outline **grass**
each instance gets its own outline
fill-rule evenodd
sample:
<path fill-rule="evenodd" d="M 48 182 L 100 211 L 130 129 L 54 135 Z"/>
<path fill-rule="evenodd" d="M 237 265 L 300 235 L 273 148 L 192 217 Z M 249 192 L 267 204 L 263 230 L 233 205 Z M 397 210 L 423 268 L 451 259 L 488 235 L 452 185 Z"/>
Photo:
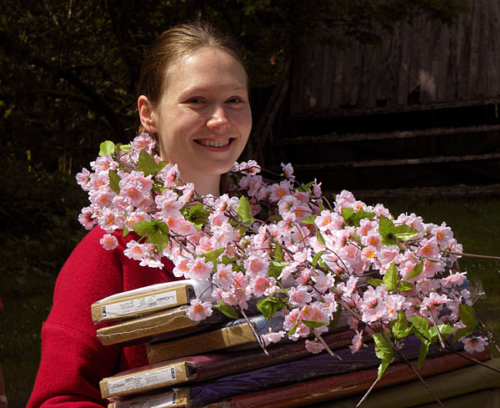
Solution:
<path fill-rule="evenodd" d="M 40 358 L 40 332 L 42 323 L 46 318 L 50 310 L 55 276 L 42 276 L 38 273 L 33 273 L 30 279 L 20 282 L 13 279 L 3 279 L 0 286 L 4 308 L 0 313 L 0 358 L 11 408 L 25 407 L 33 386 Z M 487 255 L 500 256 L 500 199 L 436 200 L 426 201 L 418 199 L 408 199 L 400 200 L 396 198 L 391 200 L 384 200 L 384 204 L 396 215 L 402 212 L 414 212 L 423 217 L 425 222 L 440 223 L 444 221 L 452 228 L 458 241 L 463 244 L 465 252 Z M 496 337 L 499 341 L 500 325 L 498 314 L 500 303 L 500 274 L 494 261 L 474 258 L 465 258 L 460 261 L 461 268 L 468 271 L 469 280 L 480 279 L 484 287 L 487 297 L 476 302 L 477 313 L 482 320 L 491 322 L 495 325 Z M 37 265 L 32 265 L 33 270 Z"/>

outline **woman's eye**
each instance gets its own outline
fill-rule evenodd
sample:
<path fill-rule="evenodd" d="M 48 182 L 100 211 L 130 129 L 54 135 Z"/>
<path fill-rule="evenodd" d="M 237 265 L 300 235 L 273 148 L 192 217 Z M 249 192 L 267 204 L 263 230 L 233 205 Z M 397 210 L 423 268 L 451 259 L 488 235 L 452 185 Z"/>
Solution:
<path fill-rule="evenodd" d="M 200 98 L 192 98 L 188 100 L 188 103 L 195 104 L 199 104 L 203 103 L 203 100 Z"/>
<path fill-rule="evenodd" d="M 231 98 L 227 101 L 230 103 L 241 103 L 242 101 L 242 99 L 237 97 L 233 97 L 235 98 Z"/>

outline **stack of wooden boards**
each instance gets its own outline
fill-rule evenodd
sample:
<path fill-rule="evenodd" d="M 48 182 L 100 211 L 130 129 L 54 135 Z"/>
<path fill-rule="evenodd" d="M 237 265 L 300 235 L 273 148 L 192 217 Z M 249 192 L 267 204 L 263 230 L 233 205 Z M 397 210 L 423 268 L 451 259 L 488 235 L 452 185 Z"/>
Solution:
<path fill-rule="evenodd" d="M 323 407 L 353 407 L 375 380 L 380 360 L 376 357 L 373 342 L 352 355 L 349 348 L 354 332 L 349 329 L 345 318 L 341 318 L 334 332 L 323 337 L 336 356 L 325 353 L 313 355 L 306 350 L 303 342 L 284 341 L 268 347 L 267 354 L 261 349 L 255 335 L 279 330 L 283 319 L 277 316 L 268 321 L 258 314 L 247 319 L 230 320 L 218 312 L 202 322 L 194 322 L 187 317 L 186 312 L 190 300 L 208 291 L 195 282 L 188 280 L 157 285 L 115 295 L 95 303 L 92 307 L 93 320 L 97 324 L 108 323 L 96 331 L 104 345 L 118 344 L 127 345 L 145 343 L 150 365 L 119 373 L 113 377 L 105 378 L 100 383 L 102 396 L 110 401 L 108 408 L 208 407 L 212 408 L 275 407 L 295 407 L 310 406 L 327 401 Z M 455 354 L 443 354 L 433 347 L 420 373 L 424 377 L 456 374 L 463 370 L 482 369 L 472 362 Z M 397 362 L 391 365 L 377 385 L 377 389 L 385 388 L 389 394 L 378 399 L 386 402 L 402 395 L 403 404 L 409 404 L 408 391 L 398 389 L 415 380 L 415 375 L 406 364 Z M 453 377 L 454 393 L 447 390 L 440 398 L 448 398 L 481 389 L 493 389 L 500 385 L 500 374 L 489 379 L 483 378 L 472 391 L 457 384 L 457 378 Z M 403 354 L 416 365 L 420 341 L 411 336 L 406 341 Z M 418 381 L 413 388 L 425 391 L 411 398 L 417 405 L 432 401 L 432 397 Z M 482 362 L 491 358 L 488 350 L 472 356 Z M 376 393 L 363 404 L 376 399 Z M 496 359 L 488 362 L 500 366 Z M 437 384 L 449 383 L 444 379 Z"/>

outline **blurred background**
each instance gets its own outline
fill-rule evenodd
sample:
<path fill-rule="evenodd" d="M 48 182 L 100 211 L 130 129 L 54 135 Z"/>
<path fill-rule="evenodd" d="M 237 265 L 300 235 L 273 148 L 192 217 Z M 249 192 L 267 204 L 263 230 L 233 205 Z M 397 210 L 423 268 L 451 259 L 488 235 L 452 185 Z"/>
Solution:
<path fill-rule="evenodd" d="M 294 164 L 298 179 L 306 183 L 318 178 L 329 197 L 346 188 L 368 203 L 384 202 L 394 215 L 412 211 L 424 217 L 424 221 L 449 224 L 466 252 L 500 256 L 500 122 L 498 108 L 500 101 L 500 8 L 496 0 L 316 0 L 306 2 L 291 0 L 89 0 L 81 3 L 73 0 L 0 1 L 0 226 L 3 239 L 0 248 L 0 297 L 4 306 L 0 313 L 0 362 L 11 407 L 24 407 L 31 392 L 39 361 L 41 325 L 50 310 L 54 283 L 62 264 L 86 231 L 77 223 L 77 215 L 88 199 L 75 183 L 75 174 L 94 160 L 104 139 L 125 143 L 134 137 L 138 125 L 135 88 L 146 47 L 158 34 L 174 24 L 199 19 L 207 20 L 239 40 L 248 58 L 254 127 L 244 158 L 256 158 L 264 167 L 277 171 L 281 162 Z M 500 277 L 495 261 L 469 258 L 460 262 L 471 278 L 481 279 L 487 297 L 478 301 L 479 313 L 499 325 L 494 313 L 498 310 Z"/>

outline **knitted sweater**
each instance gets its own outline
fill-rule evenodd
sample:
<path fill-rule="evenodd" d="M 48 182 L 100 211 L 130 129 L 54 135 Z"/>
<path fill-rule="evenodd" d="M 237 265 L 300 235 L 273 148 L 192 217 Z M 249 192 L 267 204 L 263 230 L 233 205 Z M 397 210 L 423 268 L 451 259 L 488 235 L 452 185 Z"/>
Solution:
<path fill-rule="evenodd" d="M 96 227 L 86 236 L 73 252 L 60 272 L 55 288 L 52 310 L 42 329 L 42 344 L 41 361 L 34 388 L 27 408 L 52 407 L 88 408 L 107 406 L 107 402 L 101 398 L 99 382 L 102 378 L 111 376 L 126 369 L 142 366 L 148 364 L 144 345 L 125 347 L 115 346 L 103 346 L 96 336 L 96 328 L 91 319 L 91 304 L 113 294 L 149 285 L 175 280 L 171 272 L 173 266 L 170 261 L 165 262 L 165 270 L 154 269 L 140 266 L 138 262 L 124 256 L 123 251 L 127 239 L 119 239 L 120 243 L 119 247 L 112 251 L 105 251 L 99 242 L 104 234 L 103 230 Z"/>

